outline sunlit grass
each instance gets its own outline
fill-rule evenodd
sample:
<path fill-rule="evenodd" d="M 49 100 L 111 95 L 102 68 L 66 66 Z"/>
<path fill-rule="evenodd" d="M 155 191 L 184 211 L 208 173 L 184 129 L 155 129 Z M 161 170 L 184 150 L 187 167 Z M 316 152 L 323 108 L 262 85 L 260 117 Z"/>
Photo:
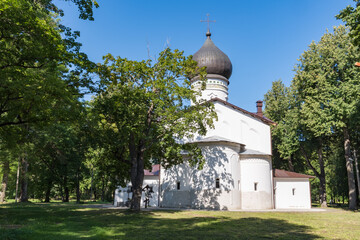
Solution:
<path fill-rule="evenodd" d="M 87 204 L 77 205 L 73 203 L 64 204 L 60 203 L 36 203 L 18 204 L 11 203 L 0 205 L 0 239 L 78 239 L 82 238 L 93 239 L 360 239 L 360 213 L 338 209 L 325 212 L 242 212 L 212 211 L 143 211 L 139 213 L 135 213 L 128 210 L 114 209 L 88 208 Z"/>

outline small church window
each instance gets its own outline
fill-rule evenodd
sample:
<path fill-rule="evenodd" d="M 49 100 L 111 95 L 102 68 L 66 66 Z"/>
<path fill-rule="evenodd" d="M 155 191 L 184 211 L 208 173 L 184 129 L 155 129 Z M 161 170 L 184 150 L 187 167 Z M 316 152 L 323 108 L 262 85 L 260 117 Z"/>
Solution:
<path fill-rule="evenodd" d="M 292 188 L 292 195 L 296 195 L 295 194 L 296 189 L 294 188 Z"/>
<path fill-rule="evenodd" d="M 216 178 L 216 188 L 220 188 L 220 179 L 218 178 Z"/>
<path fill-rule="evenodd" d="M 180 181 L 178 181 L 177 184 L 177 190 L 180 190 Z"/>
<path fill-rule="evenodd" d="M 258 189 L 258 182 L 255 182 L 254 185 L 254 191 L 257 191 Z"/>

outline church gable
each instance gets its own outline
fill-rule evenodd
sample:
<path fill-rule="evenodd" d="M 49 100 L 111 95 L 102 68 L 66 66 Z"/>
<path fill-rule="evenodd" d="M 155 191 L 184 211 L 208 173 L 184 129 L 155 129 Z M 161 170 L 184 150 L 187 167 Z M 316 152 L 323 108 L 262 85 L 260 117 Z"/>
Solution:
<path fill-rule="evenodd" d="M 207 134 L 204 138 L 216 136 L 230 140 L 234 142 L 240 143 L 245 145 L 247 149 L 251 149 L 271 155 L 271 142 L 270 125 L 274 124 L 272 121 L 265 118 L 260 117 L 255 114 L 239 108 L 220 99 L 212 99 L 211 101 L 214 103 L 216 111 L 218 115 L 218 121 L 214 123 L 215 127 L 214 129 L 209 129 Z"/>
<path fill-rule="evenodd" d="M 269 119 L 263 116 L 259 116 L 258 114 L 250 112 L 237 106 L 230 103 L 221 99 L 217 98 L 214 98 L 209 101 L 211 102 L 218 102 L 230 107 L 235 110 L 254 119 L 256 119 L 264 123 L 264 124 L 271 125 L 276 125 L 276 123 Z"/>

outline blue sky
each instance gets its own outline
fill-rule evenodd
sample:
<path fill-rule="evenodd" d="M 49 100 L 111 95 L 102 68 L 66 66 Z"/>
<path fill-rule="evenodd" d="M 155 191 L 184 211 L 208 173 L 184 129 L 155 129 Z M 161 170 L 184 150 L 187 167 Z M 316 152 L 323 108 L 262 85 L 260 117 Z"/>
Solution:
<path fill-rule="evenodd" d="M 333 27 L 343 23 L 334 17 L 342 9 L 349 5 L 354 5 L 352 0 L 303 0 L 299 1 L 291 0 L 224 0 L 220 1 L 210 0 L 184 0 L 180 1 L 172 0 L 162 1 L 150 0 L 97 0 L 101 7 L 94 11 L 95 22 L 78 20 L 78 12 L 72 3 L 58 0 L 58 5 L 66 12 L 62 22 L 66 25 L 81 32 L 81 36 L 79 40 L 83 45 L 82 49 L 92 61 L 101 62 L 102 56 L 108 53 L 134 60 L 148 59 L 150 50 L 150 56 L 156 56 L 168 43 L 172 49 L 176 48 L 184 51 L 186 55 L 194 54 L 205 42 L 206 24 L 199 22 L 209 13 L 211 18 L 217 22 L 210 25 L 213 41 L 222 51 L 228 55 L 233 65 L 233 73 L 230 79 L 229 92 L 229 102 L 250 111 L 256 111 L 255 102 L 263 97 L 270 88 L 273 81 L 281 79 L 289 86 L 294 74 L 293 70 L 298 58 L 312 41 L 318 41 L 328 28 L 331 32 Z"/>

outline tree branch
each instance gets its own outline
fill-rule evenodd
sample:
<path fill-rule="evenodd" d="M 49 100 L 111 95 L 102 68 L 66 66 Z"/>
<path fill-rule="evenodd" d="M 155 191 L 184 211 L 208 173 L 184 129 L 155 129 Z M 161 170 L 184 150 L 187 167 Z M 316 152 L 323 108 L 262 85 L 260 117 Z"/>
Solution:
<path fill-rule="evenodd" d="M 311 163 L 302 145 L 300 143 L 300 149 L 304 156 L 308 165 L 312 170 L 316 176 L 320 179 L 320 175 L 313 165 Z"/>

